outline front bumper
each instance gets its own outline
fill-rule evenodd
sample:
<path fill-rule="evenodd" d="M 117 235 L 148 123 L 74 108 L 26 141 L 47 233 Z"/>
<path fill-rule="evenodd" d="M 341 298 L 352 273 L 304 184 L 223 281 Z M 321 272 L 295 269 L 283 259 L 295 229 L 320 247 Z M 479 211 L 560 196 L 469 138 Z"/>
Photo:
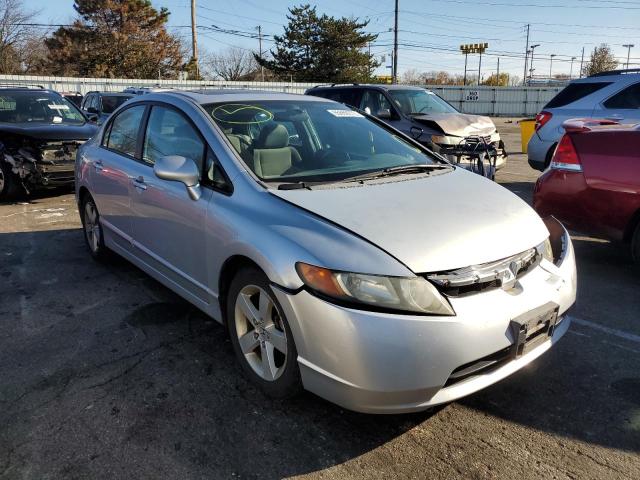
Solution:
<path fill-rule="evenodd" d="M 576 272 L 573 248 L 570 241 L 560 267 L 552 265 L 539 266 L 518 280 L 519 284 L 509 292 L 499 289 L 450 300 L 457 315 L 453 317 L 402 315 L 355 310 L 328 303 L 303 290 L 293 293 L 275 288 L 275 293 L 289 321 L 299 355 L 298 360 L 305 389 L 348 409 L 369 413 L 401 413 L 421 410 L 471 394 L 506 377 L 528 364 L 547 350 L 568 330 L 570 319 L 562 316 L 575 301 L 576 289 Z M 558 305 L 559 318 L 552 335 L 533 349 L 516 359 L 501 363 L 496 367 L 452 384 L 448 381 L 455 369 L 512 347 L 516 340 L 511 325 L 512 320 L 549 302 Z"/>

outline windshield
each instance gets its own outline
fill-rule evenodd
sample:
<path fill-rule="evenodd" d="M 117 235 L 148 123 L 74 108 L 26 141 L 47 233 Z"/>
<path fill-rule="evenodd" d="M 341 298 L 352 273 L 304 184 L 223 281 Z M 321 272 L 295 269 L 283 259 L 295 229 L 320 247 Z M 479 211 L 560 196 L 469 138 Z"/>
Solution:
<path fill-rule="evenodd" d="M 27 91 L 29 92 L 0 92 L 0 122 L 11 123 L 35 123 L 58 124 L 70 124 L 79 125 L 85 123 L 85 118 L 74 104 L 65 98 L 57 94 L 48 92 Z"/>
<path fill-rule="evenodd" d="M 248 167 L 261 179 L 274 182 L 320 182 L 339 181 L 366 173 L 404 165 L 432 165 L 440 162 L 399 136 L 393 134 L 366 117 L 344 105 L 328 102 L 296 100 L 220 103 L 204 105 L 205 109 L 226 135 L 228 139 Z"/>
<path fill-rule="evenodd" d="M 116 96 L 102 96 L 102 113 L 111 113 L 120 106 L 132 97 L 132 95 L 128 96 L 122 95 Z"/>
<path fill-rule="evenodd" d="M 434 93 L 423 89 L 418 89 L 402 90 L 390 89 L 389 93 L 397 107 L 406 115 L 437 113 L 458 113 L 456 109 L 449 104 Z"/>

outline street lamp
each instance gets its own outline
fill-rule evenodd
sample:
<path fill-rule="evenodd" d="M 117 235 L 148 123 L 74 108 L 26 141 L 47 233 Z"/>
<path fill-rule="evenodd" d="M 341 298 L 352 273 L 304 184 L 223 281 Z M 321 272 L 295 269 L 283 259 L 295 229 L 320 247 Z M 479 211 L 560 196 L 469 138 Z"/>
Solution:
<path fill-rule="evenodd" d="M 550 61 L 549 78 L 549 84 L 551 84 L 552 78 L 552 68 L 553 58 L 557 55 L 555 54 L 550 54 Z"/>
<path fill-rule="evenodd" d="M 569 80 L 571 80 L 572 76 L 573 63 L 575 59 L 576 61 L 576 57 L 571 57 L 571 62 L 570 73 Z"/>
<path fill-rule="evenodd" d="M 531 55 L 530 65 L 529 86 L 531 83 L 532 77 L 534 69 L 533 70 L 534 49 L 540 46 L 540 44 L 535 44 L 530 47 Z"/>
<path fill-rule="evenodd" d="M 626 44 L 622 46 L 628 49 L 627 61 L 626 64 L 626 68 L 629 69 L 630 51 L 630 49 L 634 47 L 636 45 L 630 44 Z"/>

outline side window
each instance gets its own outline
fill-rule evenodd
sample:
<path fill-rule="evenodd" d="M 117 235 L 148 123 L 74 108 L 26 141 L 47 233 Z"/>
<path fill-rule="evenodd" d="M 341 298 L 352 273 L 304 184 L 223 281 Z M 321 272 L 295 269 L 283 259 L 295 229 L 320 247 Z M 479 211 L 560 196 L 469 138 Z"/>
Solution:
<path fill-rule="evenodd" d="M 82 105 L 82 109 L 86 110 L 90 105 L 93 97 L 93 94 L 88 94 L 84 99 Z"/>
<path fill-rule="evenodd" d="M 232 186 L 214 154 L 211 149 L 207 148 L 206 165 L 206 173 L 205 182 L 216 189 L 227 193 L 231 193 L 233 189 Z"/>
<path fill-rule="evenodd" d="M 390 103 L 385 96 L 381 92 L 373 90 L 365 90 L 360 101 L 360 109 L 365 111 L 370 114 L 377 116 L 382 112 L 388 111 L 391 115 L 394 111 Z"/>
<path fill-rule="evenodd" d="M 153 106 L 148 121 L 143 150 L 143 161 L 153 165 L 160 157 L 171 155 L 177 155 L 192 159 L 202 173 L 205 144 L 200 135 L 183 115 L 173 109 L 160 106 Z"/>
<path fill-rule="evenodd" d="M 130 108 L 122 112 L 113 120 L 105 142 L 106 147 L 110 149 L 130 156 L 135 157 L 140 126 L 145 109 L 145 105 L 139 105 Z"/>
<path fill-rule="evenodd" d="M 637 83 L 626 88 L 620 92 L 614 95 L 604 102 L 605 109 L 640 109 L 640 83 Z"/>

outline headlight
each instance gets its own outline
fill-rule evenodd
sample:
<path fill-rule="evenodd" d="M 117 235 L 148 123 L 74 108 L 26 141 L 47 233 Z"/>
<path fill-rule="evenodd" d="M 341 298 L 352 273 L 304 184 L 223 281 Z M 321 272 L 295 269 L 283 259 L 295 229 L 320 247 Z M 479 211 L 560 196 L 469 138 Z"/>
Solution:
<path fill-rule="evenodd" d="M 319 294 L 346 303 L 367 305 L 383 309 L 389 309 L 416 313 L 440 315 L 455 315 L 453 309 L 432 284 L 421 277 L 392 277 L 337 271 L 298 262 L 296 268 L 299 275 L 307 287 Z"/>
<path fill-rule="evenodd" d="M 567 250 L 569 239 L 567 231 L 557 219 L 551 216 L 542 219 L 550 233 L 549 237 L 538 248 L 539 250 L 542 245 L 543 247 L 543 257 L 556 265 L 560 265 L 564 260 Z"/>
<path fill-rule="evenodd" d="M 543 258 L 552 263 L 554 263 L 554 256 L 550 239 L 548 238 L 538 246 L 537 249 L 538 253 L 542 255 Z"/>

